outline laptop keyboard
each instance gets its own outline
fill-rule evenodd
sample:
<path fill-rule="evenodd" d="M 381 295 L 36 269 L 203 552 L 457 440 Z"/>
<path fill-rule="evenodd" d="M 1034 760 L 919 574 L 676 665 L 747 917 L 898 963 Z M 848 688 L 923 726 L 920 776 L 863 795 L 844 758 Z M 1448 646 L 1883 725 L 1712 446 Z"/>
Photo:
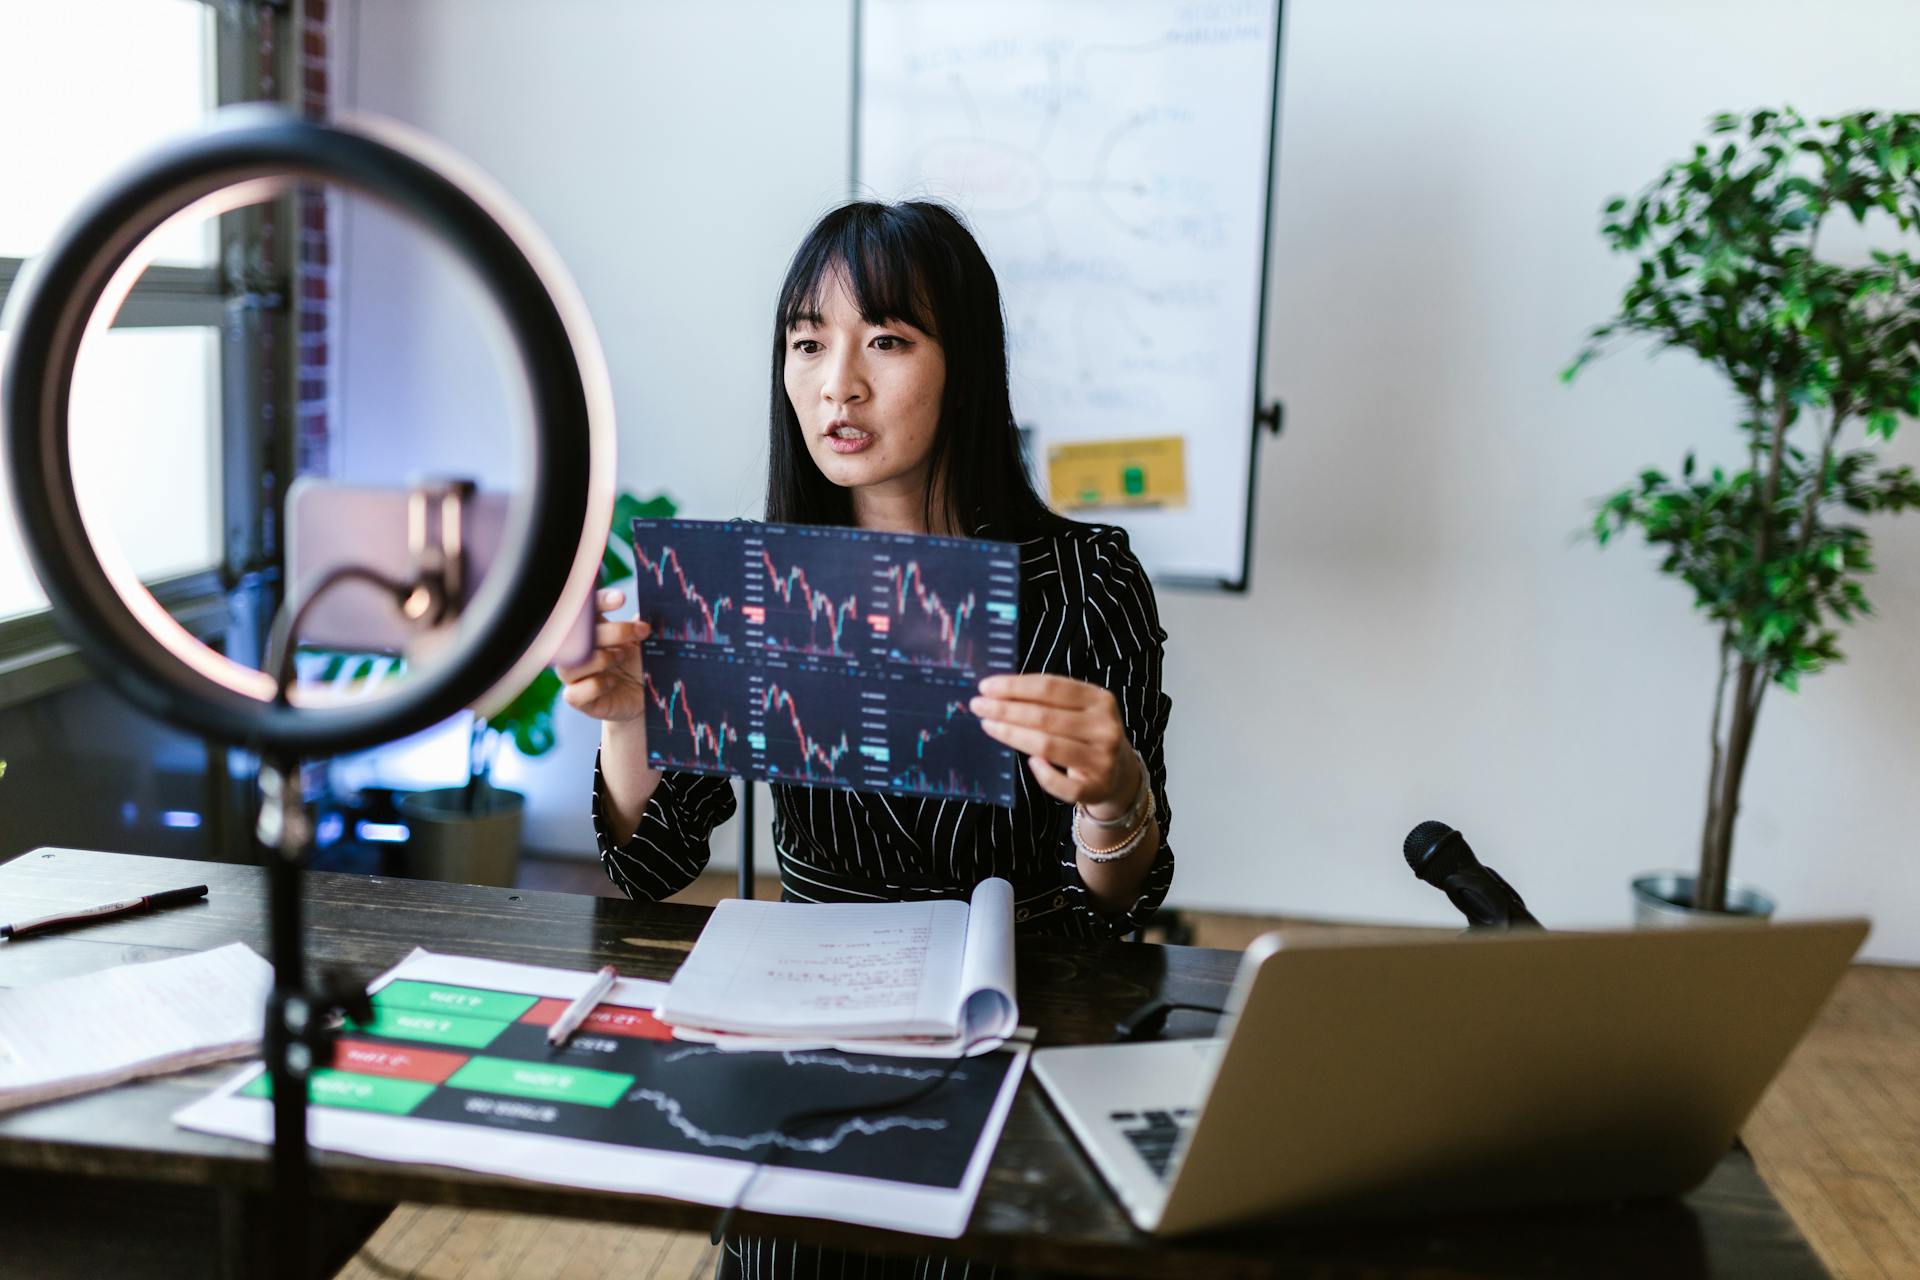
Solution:
<path fill-rule="evenodd" d="M 1167 1176 L 1172 1157 L 1183 1138 L 1192 1128 L 1192 1111 L 1188 1107 L 1168 1110 L 1114 1111 L 1109 1117 L 1120 1129 L 1157 1177 L 1164 1180 Z"/>

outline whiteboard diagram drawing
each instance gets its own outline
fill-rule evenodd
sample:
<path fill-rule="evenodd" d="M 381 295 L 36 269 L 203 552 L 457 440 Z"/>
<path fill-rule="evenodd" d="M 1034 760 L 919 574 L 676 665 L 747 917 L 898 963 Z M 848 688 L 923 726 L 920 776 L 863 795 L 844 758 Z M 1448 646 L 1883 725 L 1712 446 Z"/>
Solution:
<path fill-rule="evenodd" d="M 1272 159 L 1279 14 L 1277 0 L 978 0 L 962 5 L 926 0 L 860 0 L 854 125 L 855 191 L 882 199 L 934 198 L 958 208 L 980 238 L 1001 285 L 1008 318 L 1014 411 L 1039 463 L 1059 445 L 1179 436 L 1185 440 L 1185 502 L 1161 507 L 1072 511 L 1077 517 L 1121 524 L 1155 578 L 1244 586 Z"/>

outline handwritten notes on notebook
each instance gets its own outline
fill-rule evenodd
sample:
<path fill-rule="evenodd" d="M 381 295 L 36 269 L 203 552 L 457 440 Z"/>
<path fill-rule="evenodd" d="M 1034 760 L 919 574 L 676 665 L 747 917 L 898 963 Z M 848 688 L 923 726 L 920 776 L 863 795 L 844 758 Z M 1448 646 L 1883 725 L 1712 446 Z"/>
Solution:
<path fill-rule="evenodd" d="M 0 991 L 0 1111 L 96 1089 L 140 1076 L 159 1074 L 257 1052 L 271 980 L 272 967 L 242 943 L 155 962 L 130 964 L 26 987 Z"/>
<path fill-rule="evenodd" d="M 737 1036 L 858 1044 L 873 1052 L 889 1052 L 884 1041 L 935 1053 L 981 1052 L 1011 1035 L 1018 1019 L 1013 980 L 1012 889 L 1006 880 L 982 881 L 969 901 L 844 904 L 807 904 L 728 899 L 718 906 L 689 957 L 671 982 L 659 1016 L 689 1038 L 720 1040 Z"/>

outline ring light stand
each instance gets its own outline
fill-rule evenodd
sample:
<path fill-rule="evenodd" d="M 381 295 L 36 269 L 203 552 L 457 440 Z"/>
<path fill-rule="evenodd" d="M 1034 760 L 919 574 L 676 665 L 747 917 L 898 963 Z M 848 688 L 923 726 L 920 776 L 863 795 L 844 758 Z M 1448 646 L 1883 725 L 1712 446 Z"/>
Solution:
<path fill-rule="evenodd" d="M 594 584 L 614 504 L 611 390 L 597 338 L 575 287 L 529 220 L 479 173 L 426 140 L 382 121 L 330 128 L 272 108 L 244 107 L 220 111 L 205 130 L 149 154 L 95 192 L 36 265 L 15 298 L 0 393 L 13 503 L 26 551 L 60 626 L 104 681 L 145 712 L 205 738 L 260 753 L 262 801 L 257 832 L 268 869 L 272 987 L 262 1049 L 272 1083 L 275 1246 L 288 1277 L 305 1265 L 309 1192 L 306 1109 L 310 1071 L 332 1061 L 331 1015 L 343 993 L 311 991 L 305 979 L 300 871 L 312 838 L 299 780 L 300 759 L 359 750 L 420 731 L 470 706 L 504 702 L 547 664 Z M 293 634 L 279 635 L 282 660 L 258 672 L 214 652 L 173 621 L 125 567 L 103 560 L 87 528 L 70 469 L 68 416 L 72 378 L 83 339 L 108 325 L 145 264 L 135 256 L 156 229 L 175 217 L 248 203 L 302 181 L 330 181 L 384 200 L 437 236 L 473 271 L 503 316 L 524 370 L 531 411 L 527 488 L 510 512 L 498 564 L 454 623 L 445 652 L 392 695 L 358 705 L 304 705 L 289 692 Z M 461 571 L 457 554 L 406 587 L 445 598 L 446 572 Z"/>

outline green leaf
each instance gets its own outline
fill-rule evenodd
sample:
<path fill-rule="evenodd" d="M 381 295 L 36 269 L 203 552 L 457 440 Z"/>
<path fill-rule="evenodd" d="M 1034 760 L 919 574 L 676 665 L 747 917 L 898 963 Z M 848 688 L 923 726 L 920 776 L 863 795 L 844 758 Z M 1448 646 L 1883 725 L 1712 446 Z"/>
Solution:
<path fill-rule="evenodd" d="M 488 729 L 508 734 L 519 751 L 528 756 L 538 756 L 552 749 L 555 743 L 553 716 L 556 703 L 564 686 L 557 674 L 550 668 L 542 670 L 527 687 L 503 708 L 485 719 Z"/>
<path fill-rule="evenodd" d="M 533 758 L 552 750 L 556 742 L 551 711 L 544 714 L 532 716 L 516 724 L 511 732 L 516 748 L 524 755 Z"/>
<path fill-rule="evenodd" d="M 1632 336 L 1654 348 L 1690 351 L 1719 374 L 1743 406 L 1736 429 L 1752 460 L 1746 469 L 1702 478 L 1704 463 L 1691 448 L 1674 476 L 1649 468 L 1593 512 L 1591 535 L 1603 547 L 1637 527 L 1654 550 L 1654 563 L 1686 584 L 1695 605 L 1727 630 L 1739 652 L 1785 683 L 1839 659 L 1835 627 L 1870 614 L 1856 579 L 1872 571 L 1872 545 L 1864 530 L 1825 522 L 1842 511 L 1878 514 L 1920 509 L 1920 477 L 1881 468 L 1874 450 L 1920 409 L 1920 313 L 1910 303 L 1919 283 L 1920 113 L 1864 112 L 1810 122 L 1789 108 L 1713 116 L 1709 134 L 1728 135 L 1695 144 L 1690 157 L 1664 167 L 1641 192 L 1608 203 L 1602 241 L 1631 262 L 1613 315 L 1594 328 L 1561 377 L 1569 383 L 1597 352 Z M 1901 239 L 1869 249 L 1868 260 L 1814 256 L 1826 215 L 1842 208 L 1860 216 L 1886 210 Z M 1856 415 L 1865 424 L 1869 448 L 1829 454 L 1819 433 Z M 1770 475 L 1771 434 L 1783 415 L 1788 430 L 1777 476 Z M 1765 564 L 1755 558 L 1762 543 L 1772 550 Z"/>

